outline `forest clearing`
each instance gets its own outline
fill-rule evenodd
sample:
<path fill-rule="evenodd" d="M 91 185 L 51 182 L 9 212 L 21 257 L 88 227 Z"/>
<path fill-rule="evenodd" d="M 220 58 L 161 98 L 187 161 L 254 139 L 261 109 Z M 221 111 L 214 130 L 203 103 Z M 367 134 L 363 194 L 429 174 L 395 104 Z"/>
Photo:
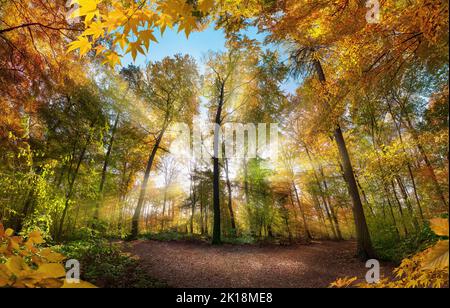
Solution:
<path fill-rule="evenodd" d="M 309 245 L 275 246 L 233 245 L 213 246 L 191 242 L 175 242 L 139 241 L 132 242 L 129 251 L 138 256 L 144 267 L 151 276 L 163 281 L 172 287 L 181 288 L 189 288 L 194 286 L 202 288 L 326 288 L 338 277 L 349 277 L 358 276 L 363 278 L 367 271 L 365 264 L 353 256 L 357 243 L 349 241 L 339 242 L 315 242 Z M 382 264 L 382 274 L 389 275 L 393 268 L 392 264 Z"/>
<path fill-rule="evenodd" d="M 0 288 L 350 288 L 448 288 L 449 263 L 448 228 L 449 194 L 449 64 L 448 1 L 437 0 L 155 0 L 1 0 L 0 5 Z"/>

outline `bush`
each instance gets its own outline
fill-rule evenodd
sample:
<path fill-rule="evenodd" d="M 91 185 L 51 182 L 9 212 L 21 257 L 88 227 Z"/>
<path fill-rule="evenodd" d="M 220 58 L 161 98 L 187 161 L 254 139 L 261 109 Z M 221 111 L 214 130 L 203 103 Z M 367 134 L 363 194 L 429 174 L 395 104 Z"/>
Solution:
<path fill-rule="evenodd" d="M 411 233 L 407 236 L 399 240 L 399 239 L 390 232 L 390 236 L 379 236 L 379 234 L 373 238 L 373 243 L 378 255 L 381 260 L 399 262 L 403 259 L 412 255 L 434 244 L 438 239 L 438 238 L 431 229 L 429 223 L 425 222 L 417 233 Z"/>
<path fill-rule="evenodd" d="M 79 288 L 87 288 L 96 287 L 91 284 L 84 281 L 75 284 L 65 279 L 66 275 L 65 268 L 62 263 L 67 257 L 56 252 L 52 248 L 44 246 L 45 241 L 39 231 L 33 231 L 25 236 L 14 236 L 14 231 L 9 228 L 5 230 L 1 222 L 0 224 L 0 288 L 6 287 L 25 288 L 70 288 L 74 287 Z"/>
<path fill-rule="evenodd" d="M 224 238 L 223 241 L 225 243 L 240 245 L 253 244 L 254 244 L 258 241 L 250 235 L 244 234 L 238 237 L 234 237 Z"/>
<path fill-rule="evenodd" d="M 165 284 L 157 281 L 148 276 L 140 266 L 138 261 L 129 255 L 122 252 L 117 244 L 98 238 L 94 238 L 90 240 L 82 240 L 70 242 L 60 247 L 60 251 L 69 258 L 79 260 L 81 267 L 81 278 L 94 284 L 99 287 L 110 288 L 146 288 L 167 287 Z"/>
<path fill-rule="evenodd" d="M 330 287 L 345 288 L 353 286 L 364 288 L 438 288 L 444 287 L 448 288 L 449 274 L 448 270 L 449 268 L 449 223 L 448 218 L 437 218 L 431 219 L 424 231 L 425 238 L 429 238 L 429 229 L 438 239 L 433 245 L 407 258 L 403 259 L 398 267 L 394 269 L 392 276 L 380 279 L 377 283 L 362 282 L 355 284 L 353 283 L 359 279 L 356 277 L 348 277 L 340 278 L 330 284 Z M 421 241 L 418 245 L 422 245 L 427 241 Z"/>

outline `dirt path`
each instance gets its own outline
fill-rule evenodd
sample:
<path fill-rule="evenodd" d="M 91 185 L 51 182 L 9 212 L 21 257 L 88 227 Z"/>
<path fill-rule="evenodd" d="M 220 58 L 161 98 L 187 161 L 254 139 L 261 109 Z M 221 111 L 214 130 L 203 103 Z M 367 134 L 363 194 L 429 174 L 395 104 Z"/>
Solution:
<path fill-rule="evenodd" d="M 364 263 L 354 257 L 355 247 L 355 242 L 315 242 L 310 245 L 278 246 L 268 246 L 264 247 L 252 246 L 225 245 L 216 247 L 201 243 L 179 242 L 135 241 L 130 244 L 129 251 L 140 258 L 144 267 L 152 277 L 165 282 L 172 287 L 201 287 L 205 288 L 232 287 L 266 288 L 271 287 L 326 287 L 338 277 L 353 276 L 364 277 L 367 270 Z M 383 267 L 382 272 L 388 272 L 392 267 Z"/>

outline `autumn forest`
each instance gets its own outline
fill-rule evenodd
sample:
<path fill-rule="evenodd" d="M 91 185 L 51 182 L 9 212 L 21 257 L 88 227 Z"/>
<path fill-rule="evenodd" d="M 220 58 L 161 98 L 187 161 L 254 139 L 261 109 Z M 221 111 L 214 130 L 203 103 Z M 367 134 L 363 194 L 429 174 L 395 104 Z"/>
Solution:
<path fill-rule="evenodd" d="M 448 1 L 433 0 L 77 0 L 0 0 L 0 288 L 70 287 L 143 288 L 255 288 L 347 287 L 358 288 L 448 288 L 449 124 L 449 64 Z M 368 277 L 367 259 L 375 265 Z"/>

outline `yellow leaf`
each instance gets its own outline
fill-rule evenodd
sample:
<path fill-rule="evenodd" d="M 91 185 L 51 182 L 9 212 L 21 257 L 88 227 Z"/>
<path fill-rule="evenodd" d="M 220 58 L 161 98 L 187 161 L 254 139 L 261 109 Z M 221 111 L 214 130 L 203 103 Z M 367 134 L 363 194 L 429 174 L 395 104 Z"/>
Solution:
<path fill-rule="evenodd" d="M 5 264 L 0 264 L 0 287 L 2 287 L 8 285 L 10 280 L 11 274 L 9 270 L 7 268 Z"/>
<path fill-rule="evenodd" d="M 49 262 L 60 262 L 62 261 L 67 258 L 63 255 L 59 253 L 53 251 L 49 248 L 45 248 L 40 251 L 40 255 L 44 258 Z"/>
<path fill-rule="evenodd" d="M 330 287 L 341 288 L 345 288 L 349 286 L 356 280 L 357 280 L 357 277 L 353 277 L 349 278 L 350 277 L 346 277 L 342 278 L 339 278 L 335 281 L 330 284 Z"/>
<path fill-rule="evenodd" d="M 201 12 L 205 14 L 206 14 L 213 8 L 214 4 L 214 0 L 200 0 L 199 3 L 198 7 Z"/>
<path fill-rule="evenodd" d="M 8 238 L 9 237 L 13 235 L 14 234 L 14 230 L 10 228 L 8 228 L 7 230 L 6 228 L 5 234 Z"/>
<path fill-rule="evenodd" d="M 81 57 L 85 54 L 91 49 L 92 45 L 89 41 L 87 37 L 83 36 L 84 37 L 81 37 L 77 40 L 69 44 L 68 52 L 78 49 L 80 49 L 80 57 Z"/>
<path fill-rule="evenodd" d="M 105 59 L 103 62 L 103 64 L 107 64 L 112 68 L 113 68 L 117 65 L 120 65 L 121 63 L 121 58 L 117 53 L 113 52 L 108 52 L 105 57 Z"/>
<path fill-rule="evenodd" d="M 95 40 L 104 35 L 104 30 L 105 26 L 103 22 L 98 21 L 90 24 L 89 28 L 85 30 L 84 34 L 87 35 L 92 35 L 94 40 Z"/>
<path fill-rule="evenodd" d="M 7 279 L 3 277 L 0 276 L 0 288 L 7 286 L 9 283 L 9 279 Z"/>
<path fill-rule="evenodd" d="M 48 288 L 61 288 L 63 285 L 64 284 L 62 280 L 61 279 L 51 278 L 47 278 L 42 280 L 37 284 L 41 287 Z"/>
<path fill-rule="evenodd" d="M 60 288 L 97 288 L 96 286 L 88 282 L 80 280 L 79 283 L 70 283 L 65 280 L 64 279 L 64 283 L 62 287 Z"/>
<path fill-rule="evenodd" d="M 161 14 L 159 17 L 159 19 L 156 24 L 160 27 L 160 31 L 163 35 L 165 31 L 168 26 L 170 29 L 173 29 L 173 21 L 171 16 L 167 14 Z"/>
<path fill-rule="evenodd" d="M 107 48 L 102 45 L 97 45 L 99 46 L 95 47 L 96 51 L 96 56 L 97 56 L 105 51 Z"/>
<path fill-rule="evenodd" d="M 28 270 L 29 268 L 22 257 L 18 256 L 11 256 L 4 264 L 6 269 L 12 274 L 16 276 L 21 276 L 22 272 Z"/>
<path fill-rule="evenodd" d="M 441 269 L 445 268 L 449 266 L 449 243 L 448 239 L 443 241 L 439 241 L 435 246 L 433 246 L 425 256 L 424 265 L 424 269 Z"/>
<path fill-rule="evenodd" d="M 131 53 L 134 62 L 137 56 L 138 52 L 142 54 L 145 54 L 145 52 L 142 48 L 139 41 L 134 42 L 130 43 L 126 52 L 127 53 Z"/>
<path fill-rule="evenodd" d="M 30 241 L 35 244 L 40 244 L 45 242 L 42 237 L 40 232 L 38 231 L 32 231 L 28 236 L 28 241 Z"/>
<path fill-rule="evenodd" d="M 64 277 L 66 273 L 64 268 L 61 264 L 57 263 L 47 263 L 39 266 L 36 272 L 44 278 L 57 278 Z"/>
<path fill-rule="evenodd" d="M 156 38 L 153 34 L 153 30 L 144 30 L 139 33 L 139 39 L 146 48 L 148 50 L 150 42 L 151 41 L 158 42 Z"/>
<path fill-rule="evenodd" d="M 188 17 L 183 17 L 179 25 L 178 32 L 180 32 L 184 30 L 186 36 L 188 39 L 190 34 L 193 30 L 197 29 L 197 22 L 195 17 L 191 16 L 186 16 Z"/>
<path fill-rule="evenodd" d="M 441 236 L 449 236 L 449 224 L 448 219 L 439 218 L 435 218 L 430 220 L 430 226 L 432 230 L 436 235 Z"/>
<path fill-rule="evenodd" d="M 126 46 L 129 42 L 126 36 L 124 35 L 119 35 L 121 36 L 117 36 L 114 41 L 114 44 L 116 44 L 118 43 L 122 50 L 124 50 Z"/>

